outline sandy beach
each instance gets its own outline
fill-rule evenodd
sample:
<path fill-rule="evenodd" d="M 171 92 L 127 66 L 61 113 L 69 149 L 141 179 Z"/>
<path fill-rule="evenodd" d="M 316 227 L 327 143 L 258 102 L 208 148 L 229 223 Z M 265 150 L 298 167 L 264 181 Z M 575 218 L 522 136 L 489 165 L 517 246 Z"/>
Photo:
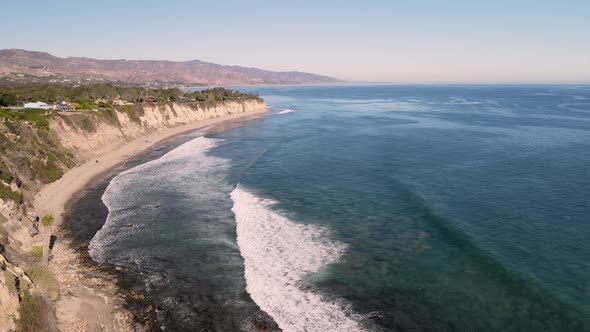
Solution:
<path fill-rule="evenodd" d="M 132 316 L 123 307 L 124 301 L 115 286 L 112 277 L 106 276 L 91 268 L 80 264 L 78 255 L 67 240 L 59 239 L 53 249 L 50 268 L 57 278 L 60 287 L 60 295 L 56 305 L 57 326 L 63 331 L 132 331 Z M 39 215 L 49 213 L 55 217 L 55 223 L 52 227 L 54 231 L 42 230 L 42 236 L 45 242 L 49 241 L 49 236 L 56 232 L 58 234 L 66 206 L 75 194 L 83 190 L 95 178 L 159 142 L 181 134 L 234 120 L 256 116 L 266 111 L 257 111 L 231 115 L 187 124 L 158 131 L 138 138 L 120 147 L 113 146 L 106 149 L 111 151 L 69 170 L 58 180 L 44 187 L 35 197 L 35 205 Z M 142 296 L 137 294 L 130 296 Z"/>

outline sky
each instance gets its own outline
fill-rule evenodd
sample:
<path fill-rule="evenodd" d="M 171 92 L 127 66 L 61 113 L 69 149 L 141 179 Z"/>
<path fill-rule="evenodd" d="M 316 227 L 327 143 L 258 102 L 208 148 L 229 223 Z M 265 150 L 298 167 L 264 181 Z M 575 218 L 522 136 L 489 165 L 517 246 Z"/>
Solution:
<path fill-rule="evenodd" d="M 0 48 L 17 48 L 48 52 L 59 57 L 80 56 L 104 59 L 200 60 L 222 64 L 237 65 L 280 71 L 306 71 L 347 80 L 376 82 L 539 83 L 590 83 L 590 0 L 531 1 L 527 0 L 451 0 L 379 1 L 373 0 L 251 1 L 154 1 L 150 0 L 54 1 L 2 0 L 0 24 Z"/>

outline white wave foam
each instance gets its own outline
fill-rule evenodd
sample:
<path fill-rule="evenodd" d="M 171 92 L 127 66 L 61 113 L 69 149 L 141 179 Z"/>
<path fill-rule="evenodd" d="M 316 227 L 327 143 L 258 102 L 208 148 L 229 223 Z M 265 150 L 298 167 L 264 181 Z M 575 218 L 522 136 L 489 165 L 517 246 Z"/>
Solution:
<path fill-rule="evenodd" d="M 277 113 L 280 114 L 287 114 L 295 111 L 291 109 L 287 109 L 283 110 Z"/>
<path fill-rule="evenodd" d="M 101 199 L 109 211 L 105 224 L 94 236 L 89 245 L 89 255 L 98 262 L 113 261 L 128 259 L 139 254 L 139 248 L 129 248 L 124 252 L 117 252 L 118 257 L 112 257 L 109 247 L 114 244 L 124 242 L 126 238 L 131 238 L 138 235 L 145 235 L 148 230 L 143 230 L 144 222 L 142 218 L 158 211 L 152 207 L 159 205 L 154 201 L 146 201 L 146 194 L 158 190 L 171 187 L 188 195 L 223 195 L 216 186 L 214 171 L 218 169 L 223 169 L 228 162 L 224 159 L 208 156 L 206 152 L 217 145 L 218 140 L 203 137 L 199 137 L 180 146 L 161 157 L 122 172 L 112 179 Z M 192 183 L 199 183 L 201 190 L 197 191 L 185 187 L 190 187 Z"/>
<path fill-rule="evenodd" d="M 466 99 L 462 98 L 452 97 L 450 97 L 450 104 L 454 104 L 473 105 L 478 105 L 483 103 L 479 101 L 470 101 Z"/>
<path fill-rule="evenodd" d="M 237 241 L 242 255 L 245 261 L 245 274 L 248 292 L 252 298 L 262 309 L 272 316 L 283 331 L 362 331 L 359 323 L 348 314 L 344 305 L 329 301 L 316 292 L 302 289 L 302 278 L 309 274 L 318 272 L 327 265 L 338 261 L 345 249 L 345 245 L 327 239 L 325 230 L 319 227 L 302 225 L 293 222 L 271 209 L 272 201 L 261 199 L 237 187 L 230 195 L 234 203 L 232 210 L 236 216 L 237 228 Z"/>

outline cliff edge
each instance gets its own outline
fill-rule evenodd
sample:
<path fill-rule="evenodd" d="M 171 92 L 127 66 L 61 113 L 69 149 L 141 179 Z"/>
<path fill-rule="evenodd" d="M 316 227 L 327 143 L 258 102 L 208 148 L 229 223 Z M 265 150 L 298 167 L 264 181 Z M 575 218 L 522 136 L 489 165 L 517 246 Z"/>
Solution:
<path fill-rule="evenodd" d="M 93 177 L 162 139 L 193 129 L 223 120 L 264 111 L 266 107 L 264 100 L 255 98 L 229 101 L 182 103 L 149 103 L 96 111 L 49 113 L 34 121 L 0 118 L 0 222 L 0 330 L 71 331 L 103 329 L 131 332 L 132 316 L 123 309 L 124 300 L 114 285 L 115 280 L 80 265 L 78 255 L 58 231 L 65 203 Z"/>

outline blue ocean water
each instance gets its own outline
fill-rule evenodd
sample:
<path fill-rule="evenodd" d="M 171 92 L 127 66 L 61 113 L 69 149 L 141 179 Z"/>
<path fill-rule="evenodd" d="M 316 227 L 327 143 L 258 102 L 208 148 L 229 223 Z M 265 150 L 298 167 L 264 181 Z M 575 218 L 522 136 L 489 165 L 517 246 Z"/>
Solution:
<path fill-rule="evenodd" d="M 164 156 L 124 172 L 113 179 L 102 198 L 109 210 L 108 221 L 91 242 L 90 254 L 97 261 L 127 266 L 141 276 L 143 289 L 160 310 L 170 312 L 178 329 L 190 329 L 205 322 L 210 330 L 256 330 L 252 318 L 261 308 L 285 331 L 419 330 L 482 331 L 590 331 L 590 86 L 500 86 L 468 85 L 418 86 L 378 85 L 354 86 L 252 87 L 275 109 L 268 114 L 221 132 L 187 138 L 187 142 Z"/>

